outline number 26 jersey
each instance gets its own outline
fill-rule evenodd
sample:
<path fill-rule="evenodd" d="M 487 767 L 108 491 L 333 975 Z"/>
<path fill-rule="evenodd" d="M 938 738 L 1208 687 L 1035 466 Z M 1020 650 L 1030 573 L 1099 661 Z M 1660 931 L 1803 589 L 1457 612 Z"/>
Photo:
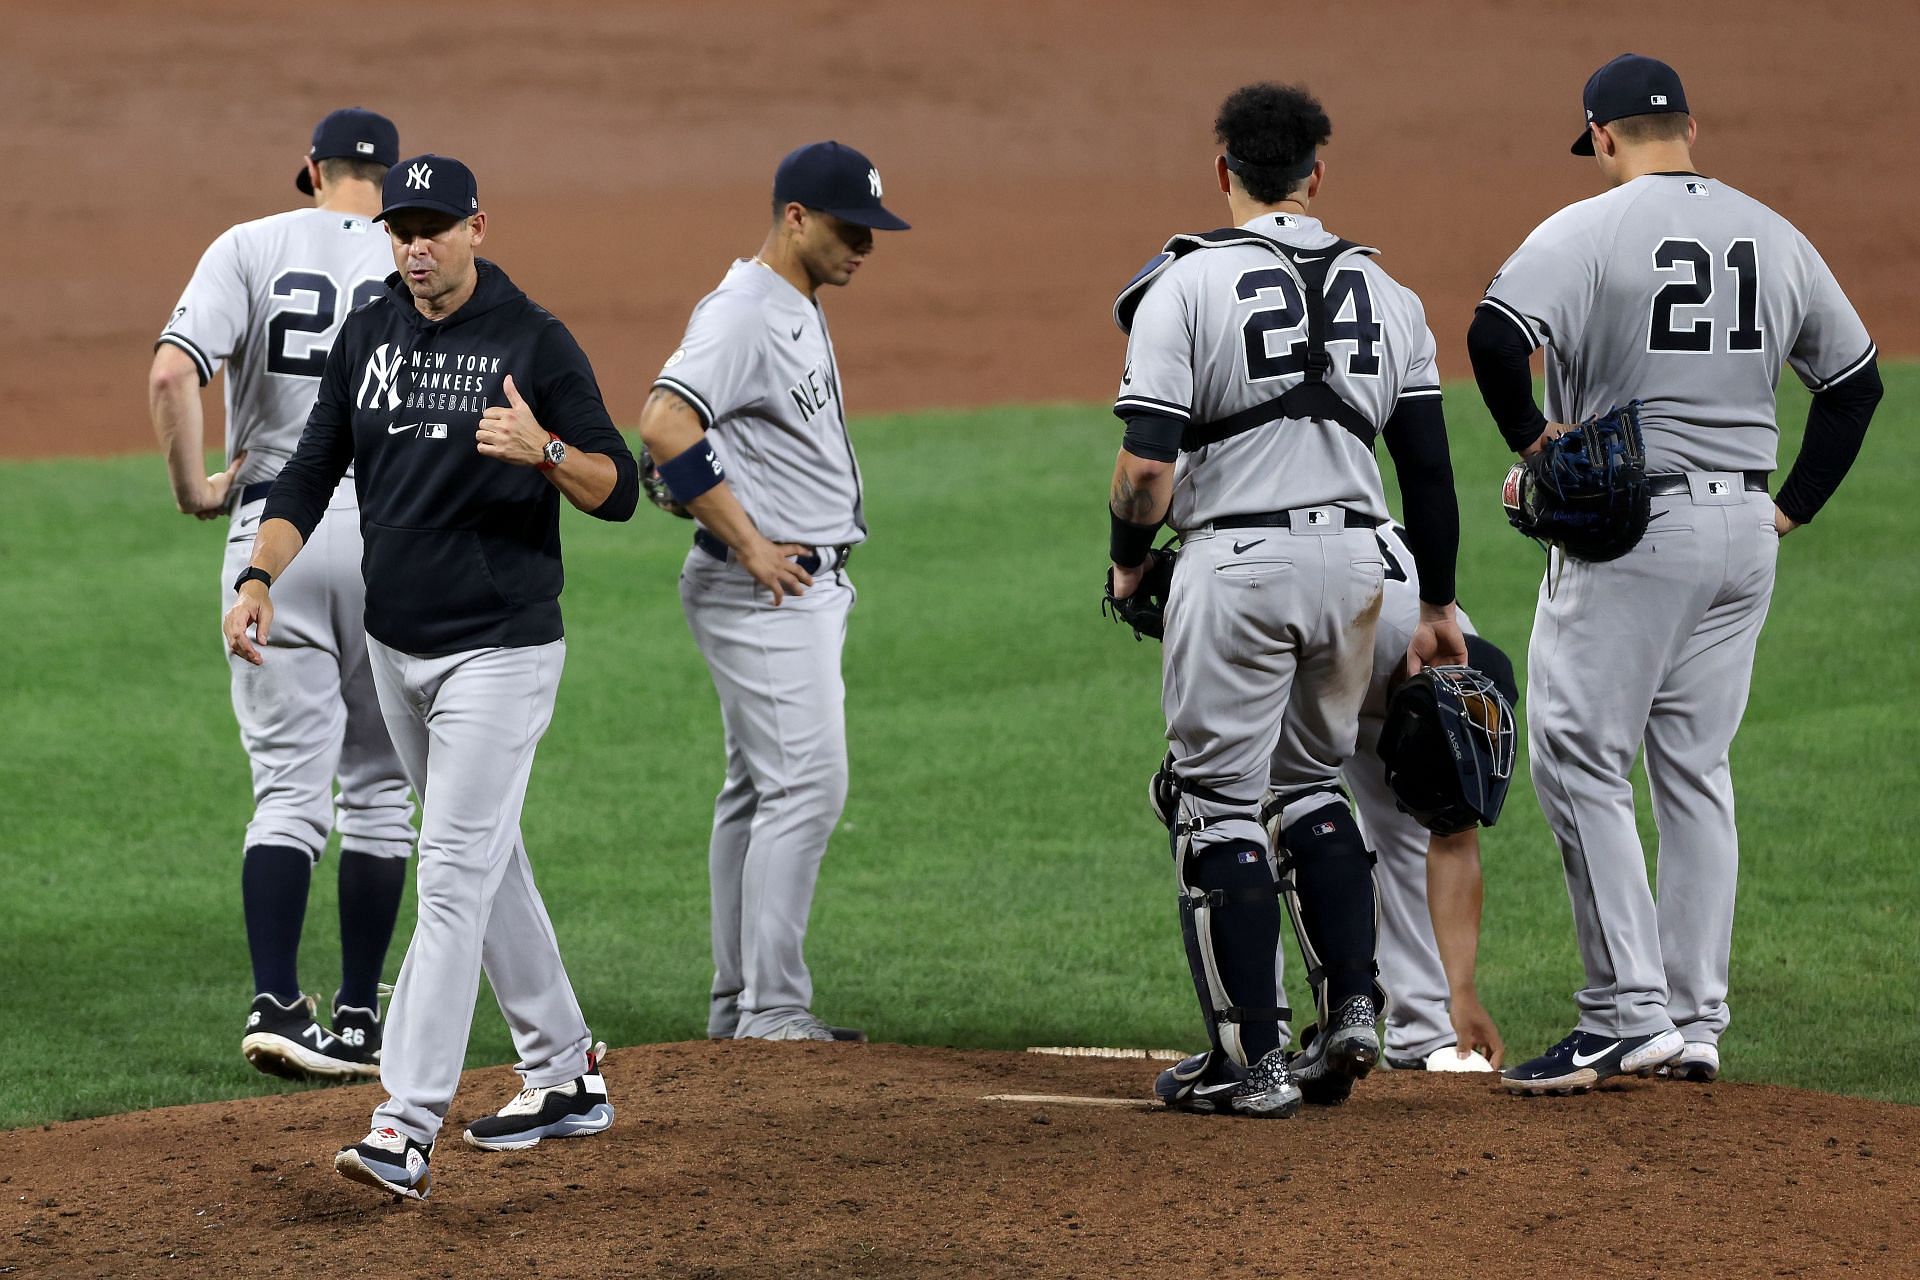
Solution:
<path fill-rule="evenodd" d="M 1518 326 L 1531 347 L 1547 347 L 1547 415 L 1556 422 L 1577 422 L 1635 398 L 1642 400 L 1649 471 L 1774 469 L 1777 441 L 1775 393 L 1781 366 L 1789 362 L 1808 388 L 1818 392 L 1862 368 L 1876 353 L 1865 327 L 1819 254 L 1802 234 L 1773 210 L 1724 183 L 1692 173 L 1647 174 L 1561 210 L 1538 226 L 1495 276 L 1482 303 Z"/>
<path fill-rule="evenodd" d="M 203 387 L 225 365 L 226 460 L 244 450 L 249 455 L 237 480 L 241 485 L 272 478 L 292 454 L 315 401 L 330 348 L 347 313 L 383 293 L 383 281 L 394 269 L 389 239 L 381 225 L 340 212 L 309 208 L 286 212 L 230 227 L 207 248 L 158 341 L 178 347 L 192 359 Z"/>

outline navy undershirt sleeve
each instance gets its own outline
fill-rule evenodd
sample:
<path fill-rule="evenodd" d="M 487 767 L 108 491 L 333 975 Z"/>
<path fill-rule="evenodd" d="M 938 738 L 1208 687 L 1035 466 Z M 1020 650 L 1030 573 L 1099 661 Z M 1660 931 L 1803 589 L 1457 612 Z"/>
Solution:
<path fill-rule="evenodd" d="M 1870 362 L 1852 376 L 1812 396 L 1801 449 L 1777 497 L 1778 508 L 1798 524 L 1809 523 L 1837 489 L 1857 457 L 1875 409 L 1885 391 L 1875 362 Z"/>
<path fill-rule="evenodd" d="M 1442 404 L 1437 397 L 1401 399 L 1381 433 L 1394 464 L 1401 491 L 1404 526 L 1420 579 L 1420 599 L 1439 606 L 1456 600 L 1456 565 L 1459 537 L 1458 508 Z"/>
<path fill-rule="evenodd" d="M 1144 459 L 1166 463 L 1177 461 L 1181 439 L 1188 424 L 1183 420 L 1163 415 L 1144 413 L 1132 413 L 1125 418 L 1127 429 L 1122 443 L 1126 451 Z"/>
<path fill-rule="evenodd" d="M 1516 324 L 1488 306 L 1477 307 L 1467 335 L 1468 350 L 1478 388 L 1497 427 L 1515 453 L 1525 449 L 1545 431 L 1546 419 L 1534 397 L 1530 360 L 1533 348 Z"/>

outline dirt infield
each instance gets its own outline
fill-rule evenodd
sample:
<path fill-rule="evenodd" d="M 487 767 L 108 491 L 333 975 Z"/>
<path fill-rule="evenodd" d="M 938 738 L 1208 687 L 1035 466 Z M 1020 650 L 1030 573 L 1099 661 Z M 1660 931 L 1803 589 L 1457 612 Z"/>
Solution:
<path fill-rule="evenodd" d="M 607 1070 L 618 1119 L 610 1133 L 505 1156 L 466 1149 L 456 1127 L 506 1098 L 517 1082 L 503 1068 L 469 1074 L 434 1162 L 435 1190 L 424 1204 L 393 1203 L 332 1173 L 333 1148 L 362 1134 L 376 1088 L 334 1089 L 0 1133 L 0 1273 L 86 1276 L 330 1275 L 572 1277 L 1320 1275 L 1880 1276 L 1920 1272 L 1920 1110 L 1758 1086 L 1698 1086 L 1639 1081 L 1578 1099 L 1510 1100 L 1484 1077 L 1376 1074 L 1347 1106 L 1280 1121 L 1188 1116 L 1116 1106 L 983 1101 L 1004 1093 L 1140 1099 L 1152 1064 L 881 1046 L 681 1044 L 616 1051 Z"/>
<path fill-rule="evenodd" d="M 1307 80 L 1336 121 L 1321 212 L 1342 233 L 1383 247 L 1383 263 L 1425 297 L 1447 376 L 1464 376 L 1463 335 L 1477 293 L 1524 233 L 1552 208 L 1596 190 L 1593 164 L 1567 156 L 1587 72 L 1623 47 L 1667 55 L 1683 73 L 1703 129 L 1700 164 L 1786 212 L 1827 254 L 1885 351 L 1920 353 L 1920 312 L 1907 303 L 1920 252 L 1909 222 L 1920 177 L 1902 158 L 1920 98 L 1907 64 L 1920 33 L 1920 11 L 1902 0 L 1867 0 L 1818 12 L 1794 2 L 1592 5 L 1468 0 L 1400 0 L 1353 11 L 1278 4 L 1222 10 L 1209 19 L 1151 0 L 978 0 L 968 3 L 631 4 L 486 0 L 416 14 L 358 0 L 308 6 L 12 0 L 0 63 L 8 306 L 0 311 L 0 453 L 24 457 L 148 448 L 144 379 L 152 342 L 202 249 L 226 225 L 293 206 L 291 179 L 312 123 L 330 107 L 360 101 L 397 119 L 404 149 L 448 151 L 474 164 L 493 223 L 488 249 L 530 293 L 572 325 L 599 369 L 615 419 L 630 423 L 693 302 L 760 239 L 773 163 L 797 141 L 836 135 L 872 153 L 914 232 L 885 239 L 857 287 L 829 299 L 853 410 L 1104 398 L 1113 392 L 1123 343 L 1107 317 L 1113 292 L 1170 232 L 1218 225 L 1224 204 L 1209 188 L 1211 111 L 1232 84 L 1261 76 Z"/>

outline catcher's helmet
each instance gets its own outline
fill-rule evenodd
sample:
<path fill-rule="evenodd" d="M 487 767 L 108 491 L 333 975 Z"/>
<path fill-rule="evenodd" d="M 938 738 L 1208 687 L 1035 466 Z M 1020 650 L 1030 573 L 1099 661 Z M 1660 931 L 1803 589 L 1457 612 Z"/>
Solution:
<path fill-rule="evenodd" d="M 1515 763 L 1516 735 L 1512 704 L 1489 676 L 1470 666 L 1428 667 L 1402 684 L 1389 701 L 1378 749 L 1399 808 L 1436 833 L 1453 834 L 1479 824 L 1494 825 L 1502 807 Z"/>

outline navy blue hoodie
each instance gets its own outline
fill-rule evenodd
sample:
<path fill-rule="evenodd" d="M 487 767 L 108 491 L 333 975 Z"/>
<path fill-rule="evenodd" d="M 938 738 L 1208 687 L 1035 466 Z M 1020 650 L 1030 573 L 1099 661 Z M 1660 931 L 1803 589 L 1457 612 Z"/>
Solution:
<path fill-rule="evenodd" d="M 262 519 L 282 518 L 309 537 L 350 463 L 355 470 L 362 530 L 367 632 L 388 647 L 419 656 L 549 643 L 564 634 L 558 600 L 563 582 L 558 516 L 564 498 L 539 471 L 480 455 L 475 448 L 476 426 L 485 407 L 509 403 L 502 387 L 508 373 L 540 424 L 571 446 L 612 457 L 618 472 L 615 488 L 593 516 L 623 522 L 635 512 L 639 488 L 635 459 L 609 418 L 588 360 L 563 323 L 530 300 L 491 262 L 478 259 L 476 292 L 456 313 L 436 323 L 421 315 L 397 271 L 386 279 L 387 293 L 350 314 L 331 350 L 315 404 L 294 454 L 274 482 Z"/>

